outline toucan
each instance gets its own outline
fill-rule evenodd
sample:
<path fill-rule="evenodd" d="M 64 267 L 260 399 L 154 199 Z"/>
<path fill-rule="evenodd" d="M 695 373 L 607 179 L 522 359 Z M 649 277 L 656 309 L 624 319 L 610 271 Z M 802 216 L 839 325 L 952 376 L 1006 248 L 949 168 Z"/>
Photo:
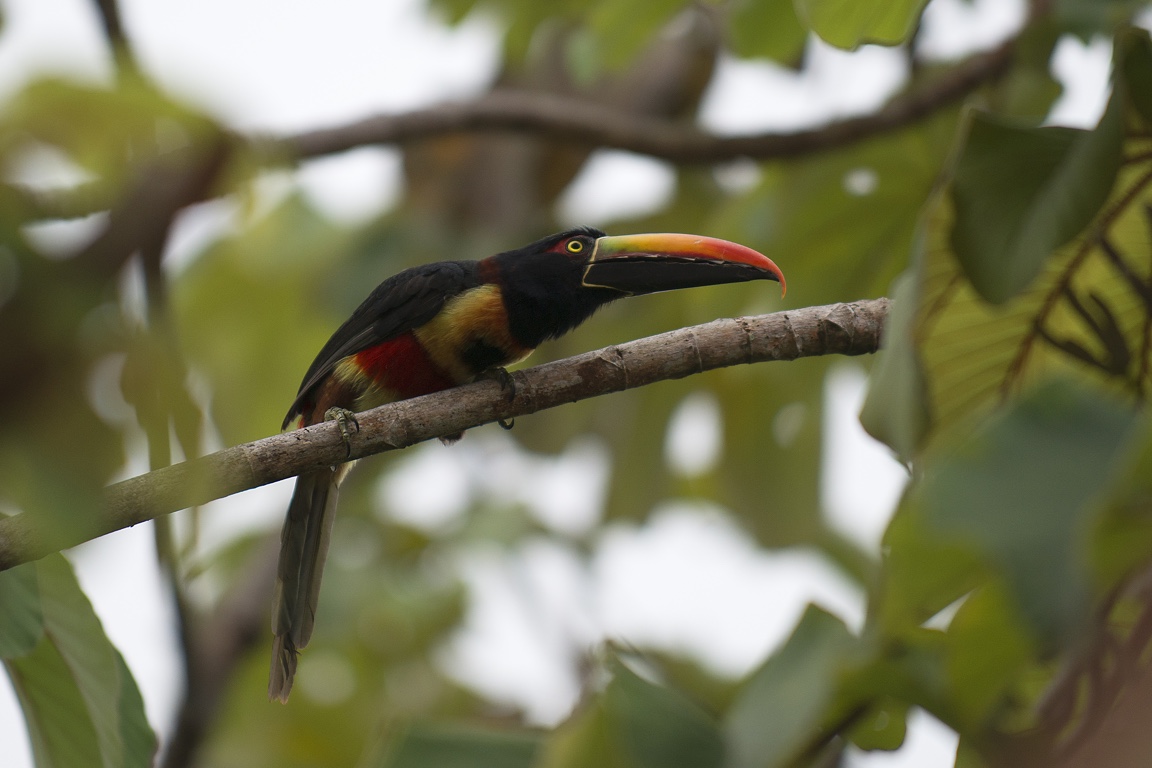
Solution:
<path fill-rule="evenodd" d="M 579 325 L 599 308 L 619 298 L 683 288 L 765 279 L 778 281 L 786 291 L 785 277 L 774 262 L 751 248 L 716 238 L 682 234 L 641 234 L 610 237 L 600 230 L 582 227 L 549 236 L 528 245 L 476 261 L 444 261 L 410 268 L 383 281 L 333 334 L 308 369 L 283 424 L 301 427 L 335 418 L 345 435 L 355 413 L 390 402 L 446 389 L 488 376 L 506 375 L 503 367 L 524 360 L 541 342 L 558 337 Z M 291 689 L 299 653 L 312 633 L 321 579 L 334 517 L 338 487 L 352 463 L 307 472 L 298 477 L 282 531 L 273 614 L 274 643 L 268 696 L 286 702 Z"/>

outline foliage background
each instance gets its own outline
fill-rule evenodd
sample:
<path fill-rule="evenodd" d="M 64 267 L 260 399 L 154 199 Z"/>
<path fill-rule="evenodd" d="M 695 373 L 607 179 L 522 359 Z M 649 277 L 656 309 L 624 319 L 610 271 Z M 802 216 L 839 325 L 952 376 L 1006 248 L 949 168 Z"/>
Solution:
<path fill-rule="evenodd" d="M 714 166 L 666 152 L 670 196 L 657 208 L 603 218 L 612 231 L 689 230 L 739 240 L 779 258 L 793 288 L 783 305 L 755 286 L 709 289 L 620 303 L 538 356 L 553 358 L 715 317 L 884 295 L 896 284 L 888 350 L 876 361 L 864 423 L 910 466 L 913 480 L 878 551 L 829 524 L 821 483 L 832 360 L 735 368 L 522 418 L 507 443 L 476 430 L 451 459 L 427 460 L 434 450 L 364 463 L 346 487 L 318 630 L 291 706 L 264 703 L 266 616 L 275 534 L 269 525 L 213 542 L 210 508 L 156 525 L 156 547 L 182 645 L 185 691 L 159 761 L 166 765 L 615 766 L 832 764 L 901 745 L 909 712 L 922 708 L 960 735 L 957 765 L 1123 765 L 1152 749 L 1134 717 L 1147 693 L 1148 422 L 1139 410 L 1148 389 L 1152 318 L 1152 257 L 1147 238 L 1152 56 L 1146 35 L 1126 26 L 1149 12 L 1133 0 L 1032 2 L 1008 43 L 944 56 L 933 53 L 922 1 L 752 0 L 700 4 L 577 0 L 556 4 L 443 0 L 426 9 L 447 24 L 484 24 L 499 34 L 493 88 L 564 99 L 553 130 L 593 103 L 644 126 L 691 126 L 723 55 L 817 78 L 822 46 L 888 45 L 900 54 L 889 105 L 857 104 L 891 120 L 847 140 L 812 127 L 809 152 L 747 151 Z M 309 361 L 337 323 L 383 275 L 429 259 L 478 257 L 558 228 L 574 181 L 604 199 L 613 181 L 580 178 L 592 147 L 549 131 L 447 135 L 402 143 L 403 195 L 383 213 L 351 222 L 332 217 L 295 189 L 279 194 L 306 137 L 257 135 L 260 125 L 233 125 L 152 74 L 145 44 L 107 1 L 93 5 L 111 46 L 98 82 L 41 78 L 8 98 L 0 122 L 0 154 L 7 177 L 0 203 L 0 503 L 65 527 L 91 516 L 110 478 L 270 433 Z M 451 639 L 470 614 L 461 575 L 477 563 L 551 558 L 586 591 L 608 543 L 668 524 L 670 501 L 700 505 L 745 548 L 817 555 L 867 599 L 862 617 L 828 594 L 800 617 L 788 642 L 726 675 L 692 649 L 628 638 L 604 645 L 577 606 L 550 626 L 557 665 L 582 694 L 578 708 L 555 728 L 446 674 Z M 132 678 L 61 557 L 0 574 L 0 648 L 41 765 L 147 765 L 155 746 Z M 1037 128 L 1060 97 L 1051 59 L 1061 41 L 1113 40 L 1115 71 L 1109 104 L 1095 130 Z M 405 516 L 404 479 L 422 460 L 430 484 L 474 466 L 460 515 L 437 525 Z M 668 427 L 685 402 L 719 415 L 719 459 L 686 469 L 667 457 Z M 591 488 L 584 523 L 543 513 L 517 486 L 559 465 Z M 230 228 L 190 244 L 177 238 L 221 196 L 233 202 Z M 378 78 L 381 90 L 404 81 L 397 72 L 345 71 L 302 49 L 307 79 Z M 71 250 L 54 247 L 43 222 L 96 212 Z M 685 600 L 708 579 L 690 559 L 677 564 Z M 209 45 L 245 44 L 223 20 Z M 291 129 L 318 129 L 303 98 Z M 264 495 L 242 502 L 278 512 L 283 500 Z M 44 167 L 67 169 L 65 185 L 44 183 Z M 554 586 L 526 578 L 518 587 L 549 595 Z M 450 46 L 410 66 L 434 67 Z"/>

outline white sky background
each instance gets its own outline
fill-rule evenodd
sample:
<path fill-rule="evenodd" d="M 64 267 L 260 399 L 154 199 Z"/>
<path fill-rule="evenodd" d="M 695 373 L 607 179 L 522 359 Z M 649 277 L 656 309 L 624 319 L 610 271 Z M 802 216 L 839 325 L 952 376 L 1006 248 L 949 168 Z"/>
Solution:
<path fill-rule="evenodd" d="M 461 553 L 456 565 L 474 589 L 474 604 L 464 629 L 440 656 L 446 669 L 490 696 L 519 704 L 541 723 L 563 718 L 578 689 L 563 661 L 570 645 L 615 636 L 691 653 L 716 672 L 741 675 L 784 639 L 806 603 L 815 600 L 857 627 L 863 618 L 862 596 L 819 556 L 807 551 L 764 553 L 713 507 L 681 503 L 658 510 L 649 526 L 613 525 L 601 535 L 589 568 L 556 540 L 530 541 L 510 556 L 483 548 Z M 121 0 L 126 24 L 146 68 L 168 88 L 238 128 L 286 131 L 330 125 L 381 111 L 402 110 L 483 91 L 499 56 L 495 25 L 480 19 L 449 30 L 427 20 L 419 0 L 329 0 L 321 12 L 312 0 Z M 513 487 L 543 523 L 560 533 L 578 533 L 595 526 L 607 459 L 596 444 L 578 443 L 559 458 L 528 457 L 497 431 L 481 430 L 450 450 L 434 444 L 409 451 L 404 471 L 383 483 L 379 491 L 407 521 L 433 529 L 451 524 L 475 495 L 500 496 Z M 815 44 L 804 76 L 756 62 L 724 60 L 702 110 L 704 125 L 721 132 L 795 128 L 874 108 L 901 84 L 905 75 L 899 54 L 874 47 L 849 54 Z M 112 637 L 134 671 L 154 726 L 166 730 L 177 700 L 180 675 L 170 612 L 163 598 L 146 525 L 89 544 L 73 554 L 79 575 Z M 830 521 L 863 546 L 876 548 L 903 480 L 902 472 L 855 422 L 865 382 L 859 367 L 844 363 L 829 379 L 824 495 Z M 2 0 L 6 24 L 0 36 L 0 101 L 38 73 L 54 72 L 98 82 L 110 73 L 90 0 Z M 360 221 L 385 209 L 398 195 L 399 169 L 396 152 L 365 149 L 311 163 L 293 177 L 283 174 L 268 184 L 275 191 L 299 184 L 324 212 L 343 221 Z M 671 192 L 672 172 L 661 162 L 618 152 L 599 152 L 560 204 L 563 219 L 588 223 L 659 207 Z M 924 50 L 950 57 L 988 46 L 1012 33 L 1022 18 L 1022 0 L 934 0 L 925 18 Z M 1068 39 L 1059 45 L 1053 67 L 1068 87 L 1051 118 L 1064 124 L 1091 126 L 1103 107 L 1110 49 L 1104 40 L 1087 47 Z M 685 402 L 669 432 L 667 459 L 689 475 L 719 459 L 716 402 L 703 392 Z M 278 527 L 291 485 L 283 482 L 208 507 L 206 537 L 219 541 L 241 530 Z M 907 745 L 898 753 L 852 754 L 848 764 L 858 768 L 951 766 L 955 736 L 923 712 L 912 719 Z M 173 248 L 175 261 L 188 257 L 236 218 L 229 202 L 217 200 L 184 215 Z M 30 766 L 26 736 L 6 679 L 0 676 L 0 738 L 8 767 Z M 413 498 L 413 488 L 436 487 L 437 495 Z M 76 237 L 65 228 L 53 237 Z"/>

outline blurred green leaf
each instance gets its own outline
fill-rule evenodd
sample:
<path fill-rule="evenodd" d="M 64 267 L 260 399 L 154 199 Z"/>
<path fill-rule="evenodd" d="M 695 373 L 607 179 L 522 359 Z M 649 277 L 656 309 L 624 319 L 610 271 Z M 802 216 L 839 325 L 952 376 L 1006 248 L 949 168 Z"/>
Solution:
<path fill-rule="evenodd" d="M 39 254 L 25 207 L 8 205 L 0 214 L 0 245 L 12 284 L 0 305 L 0 324 L 6 341 L 0 361 L 0 390 L 14 395 L 0 399 L 0 493 L 5 503 L 35 517 L 50 537 L 66 528 L 71 536 L 86 536 L 99 512 L 102 488 L 123 465 L 125 440 L 122 431 L 131 416 L 118 412 L 122 405 L 113 382 L 132 313 L 123 312 L 118 300 L 123 276 L 139 264 L 125 268 L 139 247 L 138 237 L 160 237 L 170 212 L 149 209 L 143 197 L 138 208 L 109 217 L 106 212 L 92 220 L 98 233 L 88 245 L 77 245 L 72 253 Z M 161 183 L 181 162 L 166 163 L 209 135 L 218 137 L 211 121 L 180 105 L 137 78 L 126 76 L 109 89 L 49 79 L 33 82 L 9 100 L 0 119 L 0 165 L 13 169 L 45 149 L 80 167 L 78 172 L 96 176 L 91 186 L 99 191 L 80 206 L 110 207 L 123 187 L 142 194 L 150 182 Z M 58 191 L 43 192 L 50 201 Z"/>
<path fill-rule="evenodd" d="M 1087 552 L 1092 523 L 1106 497 L 1107 490 L 1126 464 L 1134 436 L 1140 424 L 1132 411 L 1092 392 L 1059 380 L 1034 389 L 994 418 L 986 429 L 932 464 L 916 495 L 927 522 L 947 538 L 968 543 L 1003 571 L 1013 600 L 1035 634 L 1048 641 L 1074 633 L 1088 615 L 1087 601 L 1090 591 Z"/>
<path fill-rule="evenodd" d="M 883 342 L 870 380 L 869 393 L 860 415 L 861 425 L 874 437 L 891 447 L 902 460 L 911 460 L 927 431 L 929 423 L 927 388 L 923 378 L 923 369 L 915 343 L 914 322 L 917 304 L 916 285 L 910 274 L 899 277 L 890 293 L 893 304 L 885 324 Z"/>
<path fill-rule="evenodd" d="M 640 768 L 704 768 L 721 766 L 723 756 L 723 744 L 714 722 L 693 703 L 676 692 L 644 680 L 618 660 L 612 664 L 613 680 L 603 695 L 603 706 L 617 729 L 618 742 L 630 756 L 630 764 Z"/>
<path fill-rule="evenodd" d="M 825 718 L 825 709 L 833 702 L 839 678 L 857 642 L 840 620 L 815 606 L 810 606 L 786 644 L 753 673 L 725 718 L 724 728 L 730 749 L 729 764 L 734 768 L 761 768 L 786 765 L 796 757 Z"/>
<path fill-rule="evenodd" d="M 342 568 L 338 561 L 326 572 L 322 614 L 317 629 L 317 647 L 338 648 L 352 653 L 360 642 L 368 641 L 370 648 L 386 662 L 403 663 L 420 657 L 426 649 L 441 641 L 459 626 L 467 607 L 467 596 L 462 585 L 450 578 L 430 579 L 417 568 L 384 560 L 354 569 Z M 346 629 L 354 625 L 357 631 L 350 635 Z"/>
<path fill-rule="evenodd" d="M 134 408 L 137 422 L 148 436 L 150 461 L 154 469 L 170 463 L 168 445 L 170 432 L 174 434 L 185 456 L 201 455 L 200 442 L 203 427 L 201 410 L 194 401 L 188 389 L 188 374 L 177 339 L 160 327 L 147 330 L 139 329 L 128 335 L 125 343 L 127 351 L 120 378 L 120 389 L 125 401 Z"/>
<path fill-rule="evenodd" d="M 121 78 L 115 88 L 94 87 L 57 79 L 44 79 L 29 84 L 6 104 L 0 124 L 0 155 L 20 150 L 31 139 L 60 149 L 72 160 L 111 186 L 127 180 L 134 165 L 125 162 L 126 157 L 149 157 L 184 148 L 202 140 L 217 131 L 212 121 L 176 102 L 144 81 L 136 78 Z"/>
<path fill-rule="evenodd" d="M 881 702 L 870 707 L 866 715 L 848 731 L 847 736 L 857 748 L 867 750 L 894 751 L 903 745 L 907 730 L 907 717 L 909 704 L 892 697 L 882 697 Z"/>
<path fill-rule="evenodd" d="M 239 233 L 212 245 L 190 266 L 173 288 L 173 310 L 191 370 L 206 376 L 214 394 L 212 416 L 226 443 L 235 444 L 276 433 L 313 356 L 344 318 L 365 296 L 363 281 L 356 286 L 359 296 L 330 296 L 333 284 L 341 279 L 334 269 L 348 245 L 349 235 L 323 219 L 295 195 L 262 216 L 246 222 Z M 377 264 L 377 282 L 390 273 L 387 265 Z"/>
<path fill-rule="evenodd" d="M 983 759 L 978 750 L 970 743 L 961 738 L 957 750 L 957 754 L 954 768 L 988 768 L 987 764 Z"/>
<path fill-rule="evenodd" d="M 118 714 L 120 722 L 119 735 L 123 742 L 124 765 L 154 765 L 158 747 L 157 737 L 146 718 L 143 698 L 121 653 L 116 651 L 115 656 L 119 678 L 121 682 L 118 701 Z"/>
<path fill-rule="evenodd" d="M 11 658 L 21 656 L 32 650 L 43 635 L 44 628 L 42 610 L 39 599 L 35 564 L 29 563 L 0 573 L 0 658 Z"/>
<path fill-rule="evenodd" d="M 1037 655 L 1037 649 L 1030 632 L 1024 624 L 1019 610 L 1000 584 L 991 581 L 969 595 L 950 622 L 944 637 L 952 706 L 958 722 L 976 732 L 997 714 L 997 709 L 1006 707 L 1019 684 L 1022 675 L 1031 668 Z"/>
<path fill-rule="evenodd" d="M 93 721 L 73 674 L 56 645 L 49 641 L 39 643 L 33 651 L 17 660 L 6 660 L 5 665 L 23 712 L 36 765 L 63 766 L 113 766 L 118 764 L 104 759 Z M 137 765 L 148 765 L 148 761 L 139 761 Z"/>
<path fill-rule="evenodd" d="M 1054 77 L 1050 64 L 1057 44 L 1065 33 L 1065 29 L 1056 23 L 1040 21 L 1024 28 L 1016 38 L 1013 54 L 1013 65 L 1004 75 L 986 89 L 985 109 L 1006 119 L 1016 118 L 1028 125 L 1034 125 L 1044 120 L 1063 91 L 1063 87 Z"/>
<path fill-rule="evenodd" d="M 1152 429 L 1144 435 L 1144 441 L 1125 478 L 1120 482 L 1105 516 L 1096 530 L 1093 545 L 1094 557 L 1099 583 L 1106 587 L 1118 584 L 1143 567 L 1152 552 Z"/>
<path fill-rule="evenodd" d="M 892 445 L 907 458 L 918 436 L 914 455 L 971 431 L 989 411 L 1046 374 L 1057 372 L 1116 391 L 1144 392 L 1150 384 L 1150 349 L 1143 341 L 1152 306 L 1148 205 L 1152 202 L 1148 125 L 1136 108 L 1142 98 L 1129 73 L 1152 68 L 1146 33 L 1131 33 L 1116 47 L 1118 78 L 1103 128 L 1097 133 L 1047 133 L 1048 169 L 1059 169 L 1056 188 L 1070 197 L 1048 202 L 1064 210 L 1069 220 L 1084 216 L 1089 195 L 1063 186 L 1080 177 L 1085 187 L 1100 188 L 1099 169 L 1087 168 L 1091 156 L 1106 162 L 1113 122 L 1126 125 L 1122 164 L 1111 193 L 1094 220 L 1066 244 L 1057 248 L 1051 231 L 1031 232 L 1051 214 L 1042 207 L 1029 214 L 1031 201 L 1002 199 L 1001 211 L 992 213 L 987 202 L 971 199 L 966 235 L 956 234 L 953 190 L 946 189 L 929 204 L 923 223 L 923 247 L 917 249 L 904 296 L 914 302 L 913 319 L 891 344 L 901 363 L 887 368 L 887 390 L 924 391 L 924 400 L 908 409 L 866 404 L 869 430 L 902 443 Z M 999 248 L 978 232 L 999 222 L 1015 222 L 1000 234 L 1018 239 L 1020 257 L 1001 251 L 1005 258 L 1020 258 L 1016 265 L 988 261 L 984 248 Z M 989 128 L 983 139 L 1006 138 L 1010 147 L 1031 135 L 998 126 Z M 953 246 L 966 239 L 972 249 L 965 271 Z M 968 273 L 983 281 L 983 289 L 991 299 L 1014 298 L 992 306 L 969 281 Z M 998 184 L 1008 188 L 1017 182 L 997 168 Z M 868 399 L 887 397 L 874 385 Z M 994 152 L 981 161 L 990 174 Z M 913 343 L 915 354 L 901 347 Z M 981 188 L 997 199 L 986 183 Z"/>
<path fill-rule="evenodd" d="M 532 768 L 541 740 L 540 735 L 532 732 L 520 732 L 441 725 L 416 725 L 407 729 L 384 761 L 379 764 L 381 768 Z"/>
<path fill-rule="evenodd" d="M 636 3 L 629 0 L 600 0 L 595 6 L 588 19 L 588 29 L 596 35 L 598 56 L 602 66 L 609 71 L 619 69 L 633 60 L 651 41 L 654 35 L 685 5 L 684 0 L 652 0 L 642 3 Z"/>
<path fill-rule="evenodd" d="M 784 307 L 853 300 L 884 293 L 905 261 L 923 202 L 939 174 L 956 121 L 955 113 L 946 111 L 934 119 L 876 139 L 803 160 L 764 166 L 759 184 L 722 205 L 705 230 L 745 243 L 773 256 L 789 277 L 790 289 Z M 713 375 L 708 387 L 718 395 L 724 417 L 724 452 L 715 472 L 715 493 L 766 546 L 782 546 L 819 538 L 823 526 L 819 498 L 819 474 L 823 417 L 824 379 L 829 360 L 806 360 L 795 366 L 770 365 L 728 369 Z M 772 296 L 761 290 L 735 312 L 773 311 L 779 305 Z"/>
<path fill-rule="evenodd" d="M 61 768 L 88 766 L 115 768 L 151 765 L 157 744 L 145 717 L 141 696 L 120 654 L 108 641 L 99 622 L 63 556 L 53 555 L 35 563 L 45 634 L 30 653 L 4 661 L 25 714 L 37 765 Z"/>
<path fill-rule="evenodd" d="M 893 45 L 907 40 L 915 28 L 921 12 L 927 0 L 795 0 L 798 14 L 810 29 L 831 45 L 847 49 L 854 49 L 865 43 L 875 43 Z"/>
<path fill-rule="evenodd" d="M 789 279 L 786 306 L 806 306 L 883 295 L 904 265 L 926 200 L 937 183 L 957 124 L 957 111 L 947 110 L 919 124 L 841 149 L 806 159 L 764 166 L 759 184 L 723 205 L 707 227 L 720 236 L 743 242 L 773 257 Z"/>
<path fill-rule="evenodd" d="M 0 350 L 0 391 L 13 393 L 0 401 L 0 497 L 13 508 L 37 515 L 41 524 L 51 529 L 83 527 L 98 514 L 99 491 L 123 462 L 123 442 L 118 431 L 95 412 L 91 400 L 90 378 L 103 357 L 118 350 L 122 323 L 118 308 L 107 300 L 108 285 L 92 279 L 71 261 L 50 261 L 30 251 L 24 243 L 0 242 L 0 247 L 15 255 L 19 279 L 16 292 L 0 306 L 0 325 L 6 342 Z"/>
<path fill-rule="evenodd" d="M 711 718 L 685 697 L 675 691 L 644 680 L 615 657 L 608 664 L 613 678 L 603 693 L 557 730 L 548 742 L 538 766 L 542 768 L 687 768 L 718 768 L 723 763 L 724 749 L 720 734 Z"/>
<path fill-rule="evenodd" d="M 1148 6 L 1146 0 L 1056 0 L 1053 4 L 1053 14 L 1060 26 L 1077 35 L 1083 42 L 1088 43 L 1097 35 L 1111 36 L 1122 24 L 1131 23 L 1133 15 Z"/>
<path fill-rule="evenodd" d="M 478 4 L 477 0 L 432 0 L 429 4 L 432 9 L 445 18 L 451 24 L 457 24 L 465 18 L 470 11 Z"/>
<path fill-rule="evenodd" d="M 977 556 L 957 542 L 945 540 L 927 528 L 923 516 L 910 499 L 911 489 L 906 493 L 884 536 L 883 547 L 885 552 L 880 581 L 881 587 L 873 597 L 871 609 L 879 625 L 886 633 L 898 636 L 921 625 L 978 585 L 983 572 Z"/>
<path fill-rule="evenodd" d="M 1121 99 L 1114 99 L 1094 132 L 1055 127 L 1023 128 L 1005 124 L 990 116 L 974 112 L 965 146 L 956 166 L 952 190 L 956 214 L 951 243 L 957 257 L 973 286 L 986 301 L 1000 305 L 1021 292 L 1040 273 L 1050 254 L 1080 232 L 1097 214 L 1112 188 L 1119 167 L 1124 124 Z"/>
<path fill-rule="evenodd" d="M 787 66 L 794 66 L 802 52 L 807 39 L 807 31 L 797 17 L 793 0 L 740 0 L 731 4 L 728 26 L 728 42 L 734 54 L 746 58 L 763 57 Z"/>
<path fill-rule="evenodd" d="M 740 681 L 716 673 L 705 668 L 700 661 L 657 649 L 645 648 L 642 651 L 644 661 L 655 668 L 659 678 L 667 687 L 681 692 L 708 712 L 722 712 L 728 709 L 739 690 Z"/>
<path fill-rule="evenodd" d="M 823 376 L 830 361 L 813 361 L 802 370 L 775 365 L 726 369 L 716 376 L 714 389 L 722 405 L 723 452 L 713 474 L 714 489 L 709 495 L 731 510 L 743 526 L 764 546 L 783 547 L 819 539 L 823 530 L 819 496 L 821 431 L 824 395 Z"/>
<path fill-rule="evenodd" d="M 1152 41 L 1145 30 L 1130 27 L 1122 29 L 1115 37 L 1113 58 L 1116 66 L 1123 71 L 1113 76 L 1114 88 L 1119 88 L 1127 101 L 1145 123 L 1152 123 Z"/>

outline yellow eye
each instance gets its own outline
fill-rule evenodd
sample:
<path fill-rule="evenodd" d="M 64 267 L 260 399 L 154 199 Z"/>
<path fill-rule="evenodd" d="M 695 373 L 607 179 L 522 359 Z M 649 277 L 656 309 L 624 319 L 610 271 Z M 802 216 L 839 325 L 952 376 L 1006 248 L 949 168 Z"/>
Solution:
<path fill-rule="evenodd" d="M 572 240 L 567 243 L 566 248 L 569 253 L 576 254 L 581 253 L 585 247 L 584 243 L 579 240 Z"/>

